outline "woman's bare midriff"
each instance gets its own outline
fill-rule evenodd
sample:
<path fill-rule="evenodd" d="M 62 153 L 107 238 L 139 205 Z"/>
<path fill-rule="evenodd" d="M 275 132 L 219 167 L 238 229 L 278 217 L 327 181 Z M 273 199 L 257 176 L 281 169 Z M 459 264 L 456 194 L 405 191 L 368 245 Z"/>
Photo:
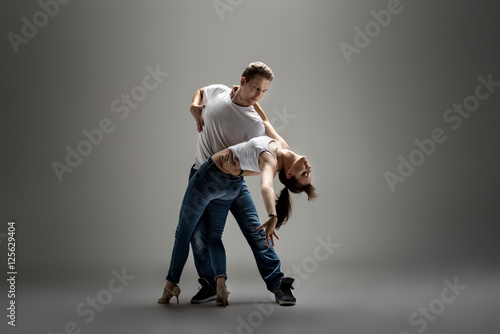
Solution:
<path fill-rule="evenodd" d="M 232 151 L 228 148 L 225 149 L 216 153 L 212 156 L 212 159 L 218 168 L 222 171 L 228 174 L 231 174 L 224 170 L 224 169 L 220 161 L 220 158 L 227 153 L 230 153 L 232 157 Z"/>

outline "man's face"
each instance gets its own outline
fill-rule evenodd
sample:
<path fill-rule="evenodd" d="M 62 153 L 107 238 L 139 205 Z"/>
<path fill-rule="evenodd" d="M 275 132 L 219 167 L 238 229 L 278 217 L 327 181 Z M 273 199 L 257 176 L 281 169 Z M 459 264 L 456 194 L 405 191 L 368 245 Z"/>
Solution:
<path fill-rule="evenodd" d="M 240 95 L 242 102 L 248 105 L 252 105 L 259 101 L 264 95 L 268 91 L 271 81 L 265 78 L 260 75 L 255 75 L 250 81 L 246 81 L 244 77 L 241 78 L 241 91 Z"/>

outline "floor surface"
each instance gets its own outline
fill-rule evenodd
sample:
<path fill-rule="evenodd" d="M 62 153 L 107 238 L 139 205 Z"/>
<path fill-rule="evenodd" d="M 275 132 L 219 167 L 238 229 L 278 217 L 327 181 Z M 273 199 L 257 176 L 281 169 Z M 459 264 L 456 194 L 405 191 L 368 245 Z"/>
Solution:
<path fill-rule="evenodd" d="M 190 305 L 190 299 L 197 291 L 198 286 L 194 273 L 188 271 L 184 275 L 179 305 L 174 300 L 168 305 L 157 304 L 156 299 L 160 296 L 164 280 L 143 273 L 133 275 L 125 270 L 121 274 L 119 269 L 96 276 L 92 279 L 43 280 L 43 285 L 21 279 L 17 283 L 16 327 L 7 326 L 4 319 L 1 333 L 191 333 L 219 334 L 234 333 L 350 333 L 405 334 L 424 333 L 447 334 L 498 334 L 500 330 L 498 315 L 500 303 L 500 272 L 486 269 L 401 270 L 395 271 L 345 267 L 333 270 L 322 268 L 301 273 L 302 279 L 297 277 L 295 293 L 297 305 L 289 307 L 280 306 L 274 302 L 273 295 L 266 291 L 254 270 L 238 273 L 228 280 L 229 306 L 225 308 L 215 306 L 213 302 L 200 305 Z"/>

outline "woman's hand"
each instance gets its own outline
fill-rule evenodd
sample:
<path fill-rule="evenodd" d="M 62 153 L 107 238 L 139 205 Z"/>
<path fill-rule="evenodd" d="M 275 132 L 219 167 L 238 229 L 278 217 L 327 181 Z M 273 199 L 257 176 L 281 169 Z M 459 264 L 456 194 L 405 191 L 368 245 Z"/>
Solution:
<path fill-rule="evenodd" d="M 270 217 L 265 223 L 258 227 L 256 228 L 259 230 L 263 228 L 265 229 L 266 241 L 268 247 L 269 249 L 270 245 L 269 240 L 271 240 L 271 243 L 274 247 L 274 241 L 273 237 L 277 237 L 275 238 L 279 240 L 279 238 L 276 234 L 275 231 L 275 227 L 278 220 L 277 217 Z"/>
<path fill-rule="evenodd" d="M 230 93 L 230 98 L 233 99 L 237 90 L 239 89 L 239 85 L 234 85 L 233 84 L 232 89 Z"/>
<path fill-rule="evenodd" d="M 203 115 L 202 117 L 202 112 L 205 107 L 205 105 L 204 104 L 200 105 L 196 104 L 192 104 L 190 107 L 190 110 L 192 114 L 195 119 L 197 124 L 197 128 L 198 132 L 201 132 L 204 124 Z"/>
<path fill-rule="evenodd" d="M 219 159 L 220 164 L 224 170 L 225 171 L 231 174 L 236 176 L 240 174 L 241 171 L 240 166 L 239 160 L 235 157 L 233 161 L 233 155 L 232 151 L 228 149 L 226 153 L 220 156 L 220 161 Z"/>

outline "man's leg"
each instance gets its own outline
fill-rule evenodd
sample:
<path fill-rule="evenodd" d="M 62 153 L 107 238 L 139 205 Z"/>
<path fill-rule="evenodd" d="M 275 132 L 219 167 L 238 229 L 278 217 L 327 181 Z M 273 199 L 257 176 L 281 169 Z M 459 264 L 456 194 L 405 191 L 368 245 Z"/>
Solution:
<path fill-rule="evenodd" d="M 193 233 L 191 240 L 191 246 L 193 253 L 194 261 L 196 269 L 200 278 L 208 280 L 211 285 L 215 287 L 214 272 L 207 244 L 208 226 L 208 220 L 207 216 L 208 206 L 198 223 L 198 224 Z"/>

